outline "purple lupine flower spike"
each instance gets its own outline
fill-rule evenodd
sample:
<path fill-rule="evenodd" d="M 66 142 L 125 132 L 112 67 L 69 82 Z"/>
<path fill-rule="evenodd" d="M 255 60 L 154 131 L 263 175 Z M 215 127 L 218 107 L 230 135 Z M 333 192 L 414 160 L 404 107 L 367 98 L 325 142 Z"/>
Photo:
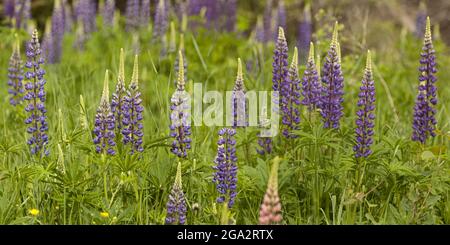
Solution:
<path fill-rule="evenodd" d="M 64 22 L 63 7 L 61 4 L 61 0 L 56 0 L 54 6 L 54 7 L 51 24 L 51 45 L 52 45 L 51 49 L 53 49 L 52 55 L 49 55 L 49 57 L 48 62 L 52 64 L 60 62 L 62 53 L 62 44 L 64 33 L 64 26 L 65 26 Z"/>
<path fill-rule="evenodd" d="M 11 56 L 9 61 L 8 76 L 8 81 L 7 83 L 10 88 L 8 90 L 8 94 L 10 94 L 10 101 L 9 99 L 11 105 L 15 106 L 21 103 L 23 99 L 24 88 L 23 87 L 23 62 L 21 58 L 20 51 L 20 42 L 16 33 L 16 42 L 13 48 L 13 52 Z"/>
<path fill-rule="evenodd" d="M 167 214 L 165 220 L 165 224 L 176 225 L 184 225 L 186 222 L 186 214 L 187 210 L 186 199 L 182 187 L 181 164 L 181 162 L 179 162 L 177 167 L 177 171 L 174 184 L 170 193 L 169 198 L 167 202 Z"/>
<path fill-rule="evenodd" d="M 273 33 L 272 26 L 272 0 L 266 0 L 266 4 L 264 14 L 263 20 L 264 32 L 264 39 L 265 43 L 272 41 L 273 36 L 272 33 Z"/>
<path fill-rule="evenodd" d="M 115 6 L 115 0 L 106 0 L 104 5 L 103 12 L 103 25 L 106 27 L 113 27 L 114 22 Z"/>
<path fill-rule="evenodd" d="M 427 13 L 427 9 L 425 3 L 422 1 L 421 0 L 418 11 L 416 14 L 415 31 L 415 35 L 418 37 L 416 38 L 421 38 L 424 36 L 426 27 Z"/>
<path fill-rule="evenodd" d="M 118 134 L 122 131 L 123 126 L 122 125 L 123 117 L 122 113 L 126 110 L 125 107 L 125 103 L 126 103 L 125 99 L 126 93 L 127 93 L 125 83 L 124 58 L 124 54 L 123 47 L 120 51 L 119 69 L 116 87 L 115 91 L 112 95 L 111 106 L 111 112 L 113 113 L 116 120 L 116 126 Z"/>
<path fill-rule="evenodd" d="M 309 46 L 311 41 L 312 29 L 312 24 L 311 13 L 310 4 L 306 4 L 304 11 L 303 20 L 300 22 L 298 31 L 298 44 L 297 44 L 299 48 L 300 57 L 302 57 L 306 56 L 308 51 L 310 47 Z"/>
<path fill-rule="evenodd" d="M 263 22 L 263 18 L 260 16 L 258 16 L 255 28 L 255 37 L 256 41 L 260 43 L 264 43 L 265 41 L 265 35 Z"/>
<path fill-rule="evenodd" d="M 168 27 L 168 13 L 166 3 L 167 5 L 166 0 L 159 0 L 158 3 L 155 13 L 154 21 L 153 34 L 153 39 L 155 40 L 158 38 L 162 39 L 166 34 Z"/>
<path fill-rule="evenodd" d="M 427 17 L 425 34 L 423 48 L 422 48 L 419 71 L 420 71 L 418 93 L 414 110 L 413 129 L 412 140 L 425 144 L 429 136 L 435 137 L 435 131 L 437 122 L 435 117 L 436 113 L 435 107 L 437 103 L 437 88 L 435 84 L 437 80 L 436 73 L 437 73 L 435 52 L 432 41 L 430 21 L 429 17 Z"/>
<path fill-rule="evenodd" d="M 367 56 L 366 68 L 360 89 L 359 98 L 357 105 L 359 108 L 356 114 L 357 114 L 355 133 L 356 137 L 356 144 L 353 149 L 354 149 L 356 159 L 357 158 L 364 158 L 370 155 L 372 152 L 370 148 L 373 143 L 374 125 L 375 116 L 374 112 L 375 108 L 375 88 L 372 70 L 371 59 L 371 55 L 369 50 Z"/>
<path fill-rule="evenodd" d="M 324 128 L 331 128 L 338 129 L 340 125 L 340 120 L 343 115 L 343 95 L 344 79 L 343 77 L 340 63 L 339 46 L 337 38 L 337 33 L 338 23 L 336 22 L 334 29 L 332 40 L 323 68 L 322 75 L 322 91 L 320 105 L 321 113 L 324 124 Z"/>
<path fill-rule="evenodd" d="M 277 13 L 277 27 L 282 27 L 285 31 L 286 29 L 286 12 L 285 5 L 283 0 L 279 0 L 278 2 Z"/>
<path fill-rule="evenodd" d="M 228 32 L 234 32 L 235 30 L 236 23 L 237 9 L 237 1 L 239 0 L 230 0 L 226 1 L 222 1 L 225 6 L 224 6 L 226 18 L 225 25 L 225 30 Z"/>
<path fill-rule="evenodd" d="M 69 32 L 72 30 L 73 22 L 72 16 L 73 18 L 71 7 L 67 0 L 62 0 L 63 15 L 64 25 L 64 32 Z"/>
<path fill-rule="evenodd" d="M 140 7 L 139 4 L 139 0 L 129 0 L 127 1 L 126 10 L 126 30 L 128 31 L 132 31 L 137 29 L 140 23 L 139 17 L 140 12 L 139 11 Z"/>
<path fill-rule="evenodd" d="M 310 49 L 305 71 L 304 70 L 304 75 L 302 83 L 302 93 L 303 97 L 302 104 L 306 106 L 309 112 L 313 111 L 320 107 L 321 85 L 319 81 L 319 77 L 317 67 L 315 63 L 314 50 L 314 46 L 312 41 L 309 46 Z"/>
<path fill-rule="evenodd" d="M 123 129 L 122 131 L 124 144 L 131 144 L 131 149 L 130 153 L 133 154 L 136 152 L 143 152 L 142 142 L 143 134 L 143 113 L 144 109 L 142 105 L 141 93 L 138 86 L 138 57 L 136 54 L 135 58 L 132 78 L 126 96 L 124 97 L 125 103 L 122 122 L 123 122 Z"/>
<path fill-rule="evenodd" d="M 238 169 L 237 165 L 236 148 L 236 141 L 234 138 L 236 131 L 230 128 L 223 128 L 218 132 L 219 138 L 217 144 L 218 146 L 217 155 L 214 161 L 215 164 L 213 168 L 217 172 L 215 172 L 213 177 L 213 181 L 216 185 L 216 188 L 219 193 L 219 197 L 217 199 L 217 203 L 221 203 L 228 202 L 228 208 L 232 208 L 235 202 L 235 199 L 237 194 L 236 190 L 237 186 L 237 173 Z"/>
<path fill-rule="evenodd" d="M 244 83 L 242 68 L 242 63 L 240 58 L 238 58 L 238 68 L 237 75 L 232 95 L 232 111 L 233 119 L 232 126 L 233 128 L 240 127 L 244 127 L 248 126 L 248 108 L 245 95 L 246 91 Z"/>
<path fill-rule="evenodd" d="M 282 97 L 286 95 L 286 91 L 283 91 L 283 86 L 288 86 L 288 47 L 284 32 L 284 29 L 280 27 L 279 29 L 278 36 L 274 52 L 272 67 L 273 66 L 272 76 L 273 74 L 272 83 L 273 81 L 272 89 L 275 91 L 279 91 Z"/>
<path fill-rule="evenodd" d="M 171 99 L 171 105 L 170 109 L 171 111 L 170 118 L 171 122 L 170 129 L 170 135 L 173 139 L 172 143 L 171 152 L 180 158 L 187 158 L 187 152 L 191 147 L 191 140 L 190 138 L 191 132 L 189 112 L 190 108 L 189 95 L 185 91 L 184 59 L 181 49 L 179 52 L 179 62 L 177 78 L 177 88 L 174 94 Z"/>
<path fill-rule="evenodd" d="M 149 26 L 150 18 L 150 0 L 143 0 L 142 2 L 140 16 L 140 27 L 142 28 L 146 28 Z"/>
<path fill-rule="evenodd" d="M 25 29 L 28 20 L 31 19 L 31 5 L 30 0 L 15 0 L 14 3 L 14 7 L 13 18 L 15 22 L 15 26 L 14 27 L 18 29 L 23 28 Z"/>
<path fill-rule="evenodd" d="M 93 134 L 94 132 L 94 137 L 93 141 L 96 146 L 96 153 L 102 154 L 115 155 L 115 151 L 114 148 L 116 144 L 115 141 L 115 131 L 114 133 L 115 125 L 115 119 L 114 115 L 111 111 L 109 100 L 109 89 L 108 84 L 109 82 L 108 75 L 109 77 L 108 70 L 106 70 L 103 91 L 100 103 L 96 113 Z"/>
<path fill-rule="evenodd" d="M 76 19 L 77 21 L 81 21 L 83 24 L 83 29 L 85 34 L 89 34 L 95 31 L 96 27 L 96 21 L 95 23 L 96 13 L 96 2 L 91 0 L 78 0 L 75 5 L 75 13 Z"/>
<path fill-rule="evenodd" d="M 44 79 L 45 71 L 40 67 L 44 64 L 44 60 L 41 56 L 42 51 L 41 50 L 37 30 L 34 30 L 31 41 L 27 45 L 27 49 L 26 53 L 27 59 L 25 66 L 27 70 L 25 77 L 28 81 L 25 85 L 26 93 L 23 99 L 29 102 L 25 109 L 26 112 L 30 113 L 30 116 L 24 122 L 29 125 L 27 131 L 31 136 L 26 143 L 30 146 L 31 154 L 48 155 L 49 151 L 45 148 L 48 142 L 48 137 L 46 133 L 48 130 L 48 125 L 46 119 L 46 110 L 45 106 L 46 96 L 45 88 L 46 80 Z"/>
<path fill-rule="evenodd" d="M 14 0 L 4 0 L 4 12 L 5 16 L 6 16 L 11 19 L 14 17 L 14 9 L 15 7 Z"/>
<path fill-rule="evenodd" d="M 285 97 L 283 97 L 282 120 L 283 125 L 284 125 L 282 133 L 287 138 L 294 138 L 297 136 L 291 131 L 299 129 L 300 117 L 299 104 L 300 106 L 300 81 L 298 69 L 298 51 L 295 46 L 292 62 L 288 72 L 288 78 L 282 88 L 285 90 Z"/>

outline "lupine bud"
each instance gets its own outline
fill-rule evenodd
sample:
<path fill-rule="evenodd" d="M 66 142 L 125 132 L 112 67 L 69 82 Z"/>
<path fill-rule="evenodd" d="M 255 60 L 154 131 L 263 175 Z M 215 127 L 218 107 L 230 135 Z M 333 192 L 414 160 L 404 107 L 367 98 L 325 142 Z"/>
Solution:
<path fill-rule="evenodd" d="M 259 224 L 264 225 L 270 225 L 277 224 L 281 223 L 282 219 L 281 210 L 281 204 L 280 199 L 278 193 L 278 168 L 280 159 L 277 156 L 274 160 L 269 178 L 266 192 L 262 203 L 260 209 Z"/>
<path fill-rule="evenodd" d="M 364 75 L 360 89 L 359 98 L 357 105 L 359 108 L 356 114 L 357 114 L 355 133 L 356 135 L 356 144 L 354 147 L 355 157 L 358 158 L 365 157 L 369 156 L 372 152 L 370 148 L 373 143 L 374 125 L 375 116 L 374 112 L 375 108 L 375 89 L 371 61 L 371 55 L 369 50 L 367 56 L 366 67 Z"/>
<path fill-rule="evenodd" d="M 132 31 L 136 30 L 139 26 L 140 22 L 139 16 L 140 12 L 139 11 L 140 7 L 139 4 L 139 0 L 129 0 L 127 1 L 126 10 L 126 31 Z"/>
<path fill-rule="evenodd" d="M 240 58 L 238 58 L 238 67 L 236 79 L 232 95 L 232 104 L 231 106 L 232 110 L 233 120 L 232 124 L 233 128 L 240 127 L 244 127 L 248 126 L 248 114 L 247 103 L 245 95 L 246 91 L 244 83 L 242 68 L 242 63 Z"/>
<path fill-rule="evenodd" d="M 413 129 L 412 140 L 425 144 L 429 136 L 435 137 L 435 131 L 437 122 L 435 117 L 436 113 L 437 95 L 436 97 L 437 88 L 435 84 L 437 80 L 436 73 L 437 73 L 435 52 L 432 41 L 430 21 L 429 17 L 427 17 L 425 34 L 423 47 L 422 49 L 419 70 L 420 73 L 419 78 L 419 82 L 418 93 L 414 110 Z"/>
<path fill-rule="evenodd" d="M 182 52 L 183 59 L 184 77 L 185 81 L 187 81 L 188 62 L 186 57 L 184 41 L 184 34 L 180 34 L 180 37 L 179 46 L 178 50 Z M 179 71 L 178 66 L 179 68 L 179 56 L 177 55 L 174 63 L 176 75 Z M 174 82 L 175 86 L 177 86 L 177 79 L 175 79 Z"/>
<path fill-rule="evenodd" d="M 73 44 L 74 48 L 75 48 L 79 50 L 83 50 L 84 48 L 85 41 L 87 40 L 87 37 L 84 30 L 84 24 L 81 22 L 83 21 L 77 21 L 76 30 L 76 38 L 74 43 Z"/>
<path fill-rule="evenodd" d="M 124 127 L 122 131 L 124 144 L 131 144 L 131 149 L 130 154 L 134 154 L 136 152 L 143 152 L 142 142 L 143 132 L 143 113 L 144 109 L 142 105 L 141 93 L 138 86 L 138 57 L 136 54 L 135 58 L 132 78 L 126 95 L 124 98 L 125 101 L 122 122 Z"/>
<path fill-rule="evenodd" d="M 334 29 L 332 40 L 322 71 L 322 91 L 320 104 L 321 113 L 324 123 L 324 128 L 333 128 L 338 129 L 340 125 L 340 120 L 343 115 L 343 93 L 344 81 L 342 73 L 339 55 L 340 52 L 338 42 L 337 31 L 338 23 L 336 22 Z"/>
<path fill-rule="evenodd" d="M 169 198 L 167 204 L 167 213 L 165 221 L 165 224 L 180 225 L 184 225 L 186 222 L 186 215 L 187 209 L 185 196 L 183 192 L 182 186 L 181 167 L 181 162 L 179 162 L 177 167 L 177 171 L 174 184 L 170 193 Z"/>
<path fill-rule="evenodd" d="M 124 106 L 126 102 L 125 101 L 125 96 L 127 92 L 126 90 L 125 81 L 125 71 L 124 58 L 124 54 L 123 47 L 120 51 L 119 69 L 116 87 L 115 91 L 112 95 L 111 108 L 112 113 L 113 113 L 116 120 L 116 127 L 118 132 L 121 132 L 122 128 L 123 115 L 122 115 L 125 108 Z"/>
<path fill-rule="evenodd" d="M 72 16 L 73 18 L 71 7 L 68 3 L 67 0 L 62 0 L 63 13 L 64 27 L 64 32 L 69 32 L 72 30 L 73 22 Z"/>
<path fill-rule="evenodd" d="M 106 27 L 113 27 L 114 21 L 115 4 L 115 0 L 106 0 L 105 3 L 103 10 L 103 25 Z"/>
<path fill-rule="evenodd" d="M 284 95 L 282 98 L 282 122 L 284 126 L 282 133 L 287 138 L 294 138 L 297 136 L 291 131 L 299 129 L 300 117 L 299 104 L 300 106 L 300 81 L 298 69 L 298 51 L 296 47 L 295 48 L 294 53 L 291 65 L 288 72 L 288 79 L 284 81 L 281 89 L 284 91 Z"/>
<path fill-rule="evenodd" d="M 235 198 L 237 194 L 236 190 L 237 186 L 237 173 L 238 169 L 237 165 L 236 148 L 236 141 L 234 138 L 236 131 L 230 128 L 224 128 L 219 131 L 219 138 L 217 144 L 218 146 L 217 155 L 215 159 L 213 168 L 216 172 L 215 171 L 213 178 L 213 182 L 216 184 L 216 188 L 219 193 L 219 197 L 217 199 L 218 203 L 228 202 L 228 208 L 232 208 L 235 202 Z"/>
<path fill-rule="evenodd" d="M 25 66 L 27 70 L 25 77 L 28 82 L 24 85 L 27 91 L 24 98 L 29 104 L 25 107 L 25 111 L 31 114 L 24 122 L 29 125 L 27 131 L 31 136 L 27 142 L 30 147 L 32 154 L 48 155 L 49 151 L 45 148 L 48 142 L 48 137 L 46 133 L 48 130 L 48 125 L 46 119 L 46 110 L 45 106 L 46 96 L 45 88 L 46 80 L 44 79 L 45 71 L 40 67 L 44 64 L 44 60 L 41 56 L 42 51 L 40 47 L 37 30 L 34 30 L 31 41 L 27 45 L 27 49 L 26 53 L 27 59 Z"/>
<path fill-rule="evenodd" d="M 111 111 L 109 100 L 109 89 L 108 85 L 109 81 L 109 77 L 108 70 L 106 70 L 103 91 L 100 103 L 96 113 L 93 134 L 94 132 L 94 137 L 93 141 L 96 146 L 96 152 L 100 154 L 104 154 L 115 155 L 115 151 L 114 148 L 116 144 L 115 141 L 115 131 L 114 133 L 115 125 L 115 120 L 114 115 Z"/>
<path fill-rule="evenodd" d="M 10 94 L 10 98 L 9 100 L 11 105 L 15 106 L 19 104 L 23 101 L 23 95 L 24 91 L 23 84 L 23 62 L 21 58 L 20 51 L 20 42 L 16 34 L 16 41 L 13 47 L 13 51 L 9 61 L 8 76 L 8 81 L 7 83 L 10 88 L 8 90 L 8 94 Z"/>
<path fill-rule="evenodd" d="M 88 124 L 86 114 L 86 108 L 83 96 L 80 93 L 79 105 L 80 109 L 79 120 L 80 126 L 83 130 L 87 130 L 88 128 Z"/>
<path fill-rule="evenodd" d="M 303 97 L 302 104 L 306 106 L 309 112 L 313 111 L 320 106 L 321 85 L 319 81 L 318 71 L 314 59 L 314 46 L 311 41 L 310 47 L 309 56 L 307 61 L 302 84 L 302 93 Z"/>
<path fill-rule="evenodd" d="M 171 122 L 170 129 L 170 135 L 173 139 L 172 143 L 171 152 L 180 158 L 187 158 L 187 152 L 191 147 L 191 141 L 190 137 L 191 133 L 191 129 L 189 120 L 190 118 L 189 111 L 190 107 L 189 96 L 185 91 L 184 59 L 181 50 L 179 52 L 179 62 L 177 78 L 177 88 L 174 94 L 171 99 L 171 106 L 170 108 L 171 112 L 170 117 Z"/>

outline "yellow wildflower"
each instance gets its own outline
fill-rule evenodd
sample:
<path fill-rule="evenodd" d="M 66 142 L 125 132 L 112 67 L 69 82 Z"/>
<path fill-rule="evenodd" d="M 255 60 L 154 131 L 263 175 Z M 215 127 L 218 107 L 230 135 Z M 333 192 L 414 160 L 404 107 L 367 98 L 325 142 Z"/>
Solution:
<path fill-rule="evenodd" d="M 29 212 L 29 214 L 33 216 L 38 216 L 40 212 L 38 209 L 32 208 L 34 209 L 30 209 Z"/>
<path fill-rule="evenodd" d="M 104 211 L 105 212 L 100 212 L 100 216 L 103 218 L 108 218 L 109 217 L 109 213 Z"/>

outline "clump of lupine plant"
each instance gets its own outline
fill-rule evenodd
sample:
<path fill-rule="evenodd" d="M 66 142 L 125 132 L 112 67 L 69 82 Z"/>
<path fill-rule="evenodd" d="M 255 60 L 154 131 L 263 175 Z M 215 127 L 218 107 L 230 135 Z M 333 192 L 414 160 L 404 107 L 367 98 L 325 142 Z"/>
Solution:
<path fill-rule="evenodd" d="M 303 95 L 302 105 L 305 105 L 309 112 L 313 111 L 320 107 L 321 85 L 319 81 L 318 69 L 315 63 L 314 50 L 314 46 L 311 41 L 310 46 L 309 54 L 304 73 L 302 84 L 302 97 Z"/>
<path fill-rule="evenodd" d="M 10 88 L 8 90 L 8 94 L 10 94 L 10 98 L 9 101 L 11 105 L 15 106 L 19 104 L 23 101 L 23 96 L 24 90 L 22 81 L 24 77 L 23 74 L 23 63 L 20 52 L 20 43 L 18 38 L 16 34 L 16 41 L 13 47 L 13 51 L 9 61 L 8 76 L 8 81 L 7 83 Z"/>
<path fill-rule="evenodd" d="M 248 126 L 248 117 L 247 104 L 245 95 L 246 91 L 244 83 L 242 68 L 242 63 L 240 58 L 238 58 L 238 66 L 236 79 L 232 95 L 232 112 L 233 118 L 232 127 L 234 128 L 239 127 L 243 127 Z"/>
<path fill-rule="evenodd" d="M 343 115 L 343 94 L 344 80 L 341 68 L 339 53 L 338 32 L 337 33 L 338 23 L 336 22 L 333 33 L 332 41 L 323 66 L 322 73 L 322 90 L 320 104 L 321 113 L 325 128 L 331 128 L 338 129 L 340 126 L 340 120 Z"/>
<path fill-rule="evenodd" d="M 135 30 L 139 27 L 140 23 L 140 7 L 139 0 L 129 0 L 127 1 L 126 10 L 126 29 L 127 31 L 131 31 Z"/>
<path fill-rule="evenodd" d="M 170 135 L 173 139 L 172 143 L 171 152 L 180 158 L 187 158 L 187 152 L 191 147 L 191 141 L 190 137 L 191 133 L 191 129 L 189 119 L 189 113 L 188 109 L 189 103 L 187 94 L 185 91 L 184 59 L 181 51 L 179 51 L 179 62 L 177 78 L 177 88 L 175 93 L 171 99 L 171 105 L 170 109 L 171 111 L 170 118 L 171 122 L 170 129 Z"/>
<path fill-rule="evenodd" d="M 272 0 L 266 0 L 266 4 L 264 14 L 263 20 L 264 34 L 264 42 L 266 43 L 272 40 L 273 35 L 272 34 Z"/>
<path fill-rule="evenodd" d="M 181 51 L 183 59 L 184 77 L 185 81 L 187 81 L 188 62 L 187 59 L 185 51 L 184 36 L 184 34 L 180 34 L 179 46 L 178 50 L 179 52 Z M 179 73 L 179 60 L 180 56 L 178 55 L 177 55 L 174 63 L 176 75 L 177 74 Z M 175 79 L 174 84 L 175 82 L 175 86 L 177 86 L 177 79 Z"/>
<path fill-rule="evenodd" d="M 123 141 L 125 145 L 130 144 L 131 148 L 130 154 L 134 154 L 136 152 L 142 152 L 143 150 L 142 144 L 143 132 L 143 113 L 144 109 L 142 105 L 141 93 L 138 86 L 138 57 L 136 54 L 135 58 L 133 71 L 132 78 L 130 83 L 129 88 L 124 99 L 125 102 L 122 122 L 124 127 L 122 131 L 123 137 Z"/>
<path fill-rule="evenodd" d="M 56 0 L 54 6 L 52 17 L 51 26 L 51 39 L 50 37 L 51 43 L 49 48 L 53 50 L 48 57 L 48 62 L 52 64 L 60 62 L 61 57 L 62 53 L 62 44 L 64 33 L 64 26 L 65 28 L 64 19 L 64 10 L 60 0 Z"/>
<path fill-rule="evenodd" d="M 419 78 L 419 82 L 418 93 L 414 109 L 413 128 L 412 140 L 425 144 L 429 136 L 434 137 L 437 122 L 435 117 L 436 113 L 437 96 L 436 95 L 437 89 L 435 85 L 437 78 L 435 74 L 437 73 L 435 52 L 432 41 L 430 22 L 430 20 L 428 16 L 426 22 L 426 27 L 423 46 L 421 56 L 419 70 L 420 73 Z"/>
<path fill-rule="evenodd" d="M 215 172 L 213 177 L 213 181 L 216 185 L 216 188 L 219 193 L 219 197 L 216 199 L 217 203 L 227 203 L 228 208 L 232 208 L 234 204 L 237 193 L 236 191 L 237 185 L 237 173 L 238 169 L 237 165 L 236 146 L 236 140 L 233 138 L 236 133 L 235 129 L 228 128 L 224 128 L 218 131 L 219 138 L 217 143 L 218 147 L 217 154 L 215 159 L 213 169 L 217 172 Z"/>
<path fill-rule="evenodd" d="M 116 120 L 116 126 L 117 130 L 119 133 L 122 131 L 123 125 L 122 126 L 123 118 L 123 112 L 126 110 L 125 105 L 126 104 L 125 97 L 127 93 L 125 82 L 125 73 L 124 56 L 124 52 L 123 47 L 120 51 L 119 65 L 119 69 L 118 73 L 117 82 L 116 86 L 115 91 L 112 95 L 111 106 L 111 110 Z"/>
<path fill-rule="evenodd" d="M 141 4 L 140 15 L 140 26 L 141 28 L 145 28 L 149 26 L 150 18 L 150 0 L 143 0 Z"/>
<path fill-rule="evenodd" d="M 109 74 L 108 70 L 106 70 L 101 100 L 95 116 L 94 128 L 93 133 L 94 133 L 94 137 L 93 141 L 96 146 L 96 152 L 100 154 L 104 154 L 115 155 L 115 151 L 114 149 L 116 145 L 115 138 L 115 118 L 113 113 L 112 113 L 109 101 L 109 86 L 108 88 L 109 80 Z"/>
<path fill-rule="evenodd" d="M 42 51 L 41 50 L 37 30 L 33 31 L 31 40 L 27 45 L 26 55 L 27 59 L 25 66 L 27 70 L 25 74 L 25 77 L 28 82 L 24 85 L 27 91 L 23 99 L 28 103 L 24 110 L 31 115 L 24 121 L 28 125 L 27 132 L 31 135 L 27 142 L 30 147 L 31 154 L 48 155 L 48 151 L 46 148 L 48 141 L 47 130 L 48 132 L 48 125 L 46 115 L 46 110 L 45 106 L 46 96 L 45 86 L 46 82 L 44 78 L 45 72 L 41 66 L 44 64 L 44 60 L 41 56 Z"/>
<path fill-rule="evenodd" d="M 276 26 L 279 27 L 283 27 L 281 28 L 286 29 L 286 21 L 287 17 L 286 16 L 286 12 L 285 5 L 283 0 L 279 0 L 278 2 L 277 13 L 277 17 L 276 22 L 277 22 Z"/>
<path fill-rule="evenodd" d="M 282 122 L 284 126 L 282 133 L 287 138 L 296 138 L 292 131 L 299 129 L 300 117 L 299 104 L 300 106 L 300 88 L 301 86 L 298 69 L 298 49 L 295 47 L 291 65 L 288 71 L 288 78 L 282 88 L 285 92 L 282 103 L 282 112 L 283 116 L 282 118 Z"/>
<path fill-rule="evenodd" d="M 187 210 L 186 199 L 182 187 L 181 163 L 179 162 L 177 167 L 177 171 L 174 184 L 170 193 L 169 198 L 167 202 L 167 214 L 165 220 L 165 224 L 178 225 L 184 225 L 186 222 L 186 214 Z"/>
<path fill-rule="evenodd" d="M 310 41 L 311 43 L 312 23 L 310 5 L 311 4 L 306 4 L 304 10 L 303 18 L 300 23 L 299 25 L 298 34 L 298 44 L 299 50 L 301 57 L 306 56 L 307 53 L 309 49 Z"/>
<path fill-rule="evenodd" d="M 103 19 L 103 25 L 107 27 L 112 27 L 114 23 L 115 5 L 115 0 L 105 0 L 105 1 L 102 13 Z"/>
<path fill-rule="evenodd" d="M 273 161 L 273 163 L 270 174 L 269 178 L 266 192 L 264 196 L 263 201 L 260 208 L 259 217 L 259 224 L 264 225 L 278 224 L 282 221 L 281 208 L 281 204 L 280 199 L 278 193 L 278 169 L 280 160 L 277 156 Z"/>
<path fill-rule="evenodd" d="M 372 70 L 371 59 L 371 55 L 369 50 L 367 56 L 366 66 L 360 89 L 359 98 L 357 105 L 359 109 L 357 110 L 356 114 L 357 116 L 355 124 L 356 124 L 355 132 L 356 138 L 356 143 L 354 147 L 355 157 L 358 158 L 364 158 L 370 155 L 372 152 L 370 148 L 373 143 L 374 125 L 375 116 L 374 112 L 375 108 L 375 88 Z"/>

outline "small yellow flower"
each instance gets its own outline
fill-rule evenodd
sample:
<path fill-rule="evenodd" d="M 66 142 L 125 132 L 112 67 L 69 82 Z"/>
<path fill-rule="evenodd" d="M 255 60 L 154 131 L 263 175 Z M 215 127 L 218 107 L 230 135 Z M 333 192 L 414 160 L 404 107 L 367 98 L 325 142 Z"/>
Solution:
<path fill-rule="evenodd" d="M 100 212 L 100 216 L 103 218 L 108 218 L 109 217 L 109 213 L 104 211 L 105 212 Z"/>
<path fill-rule="evenodd" d="M 30 209 L 29 211 L 29 215 L 30 214 L 33 216 L 38 216 L 40 212 L 38 209 L 32 208 L 34 209 Z"/>

